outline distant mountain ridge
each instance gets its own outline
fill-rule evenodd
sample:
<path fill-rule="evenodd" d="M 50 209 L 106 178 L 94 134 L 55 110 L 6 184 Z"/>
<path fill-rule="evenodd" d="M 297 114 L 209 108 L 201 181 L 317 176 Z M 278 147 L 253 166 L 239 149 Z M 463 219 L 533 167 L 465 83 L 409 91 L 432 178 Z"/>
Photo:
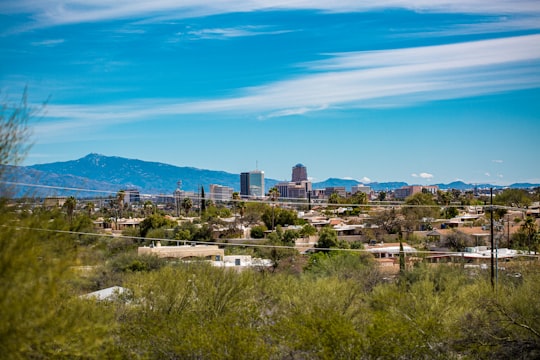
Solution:
<path fill-rule="evenodd" d="M 136 159 L 130 159 L 112 156 L 106 156 L 93 153 L 80 159 L 70 161 L 33 165 L 28 168 L 45 172 L 60 174 L 69 174 L 109 184 L 110 189 L 118 190 L 129 188 L 138 188 L 142 193 L 155 194 L 171 194 L 177 187 L 177 182 L 182 180 L 182 189 L 188 191 L 196 191 L 200 185 L 207 187 L 211 184 L 217 184 L 239 188 L 239 175 L 229 173 L 222 171 L 207 170 L 190 167 L 179 167 L 157 162 L 149 162 Z"/>
<path fill-rule="evenodd" d="M 217 184 L 230 187 L 236 191 L 240 190 L 240 175 L 221 171 L 201 169 L 193 167 L 182 167 L 156 162 L 152 162 L 91 153 L 84 157 L 76 160 L 33 165 L 19 168 L 11 177 L 21 183 L 49 186 L 49 189 L 32 188 L 28 193 L 40 196 L 73 194 L 73 191 L 62 191 L 62 188 L 80 189 L 77 195 L 81 196 L 96 195 L 93 191 L 115 192 L 122 189 L 135 188 L 145 194 L 172 194 L 177 187 L 177 182 L 182 181 L 182 190 L 189 191 L 197 191 L 200 186 L 204 186 L 208 193 L 210 184 Z M 357 180 L 330 178 L 321 182 L 312 183 L 313 189 L 342 186 L 349 192 L 353 185 L 363 184 Z M 436 184 L 442 189 L 453 189 L 466 190 L 476 188 L 502 187 L 485 184 L 469 184 L 459 181 L 448 184 Z M 389 191 L 409 185 L 405 182 L 365 183 L 376 191 Z M 265 182 L 266 191 L 280 181 L 266 177 Z M 513 184 L 508 187 L 518 188 L 540 186 L 536 184 Z M 87 189 L 92 191 L 85 191 L 81 189 Z"/>
<path fill-rule="evenodd" d="M 312 184 L 313 189 L 322 189 L 328 187 L 345 187 L 347 191 L 351 190 L 352 186 L 361 185 L 363 184 L 371 187 L 373 190 L 380 191 L 392 190 L 403 186 L 407 186 L 408 184 L 404 182 L 386 182 L 380 183 L 376 182 L 368 183 L 363 183 L 356 180 L 349 179 L 330 178 L 324 181 L 315 183 Z"/>

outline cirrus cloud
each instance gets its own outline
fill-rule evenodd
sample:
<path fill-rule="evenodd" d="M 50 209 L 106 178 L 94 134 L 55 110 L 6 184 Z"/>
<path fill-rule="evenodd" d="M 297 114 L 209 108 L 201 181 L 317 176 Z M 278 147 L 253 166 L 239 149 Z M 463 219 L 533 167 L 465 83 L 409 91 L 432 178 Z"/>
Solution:
<path fill-rule="evenodd" d="M 492 0 L 488 2 L 481 0 L 371 0 L 365 1 L 347 0 L 330 2 L 323 0 L 291 0 L 280 2 L 267 2 L 256 0 L 246 0 L 242 1 L 232 0 L 185 0 L 181 2 L 174 0 L 118 0 L 114 1 L 94 0 L 51 0 L 45 1 L 22 0 L 14 2 L 0 2 L 0 13 L 4 14 L 23 13 L 30 14 L 35 23 L 27 28 L 56 26 L 66 24 L 96 22 L 130 18 L 143 19 L 154 18 L 158 21 L 165 19 L 180 19 L 232 13 L 262 11 L 310 10 L 331 13 L 356 12 L 365 12 L 390 8 L 417 11 L 440 13 L 489 14 L 511 14 L 536 15 L 540 14 L 540 7 L 537 0 Z"/>

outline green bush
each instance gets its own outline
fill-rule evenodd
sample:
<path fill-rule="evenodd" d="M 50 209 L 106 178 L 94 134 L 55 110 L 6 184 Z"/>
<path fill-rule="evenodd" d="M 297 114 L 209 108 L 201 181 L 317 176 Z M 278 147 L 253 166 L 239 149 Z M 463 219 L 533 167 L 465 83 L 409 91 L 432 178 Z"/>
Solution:
<path fill-rule="evenodd" d="M 255 239 L 260 239 L 264 238 L 265 234 L 265 230 L 266 232 L 267 230 L 266 226 L 261 225 L 257 225 L 252 227 L 250 232 L 250 236 Z"/>

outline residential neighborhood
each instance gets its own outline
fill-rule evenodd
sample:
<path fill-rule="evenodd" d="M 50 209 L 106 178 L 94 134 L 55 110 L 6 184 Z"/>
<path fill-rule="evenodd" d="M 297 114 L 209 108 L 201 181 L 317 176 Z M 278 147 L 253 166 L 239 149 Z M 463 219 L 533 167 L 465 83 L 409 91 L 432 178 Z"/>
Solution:
<path fill-rule="evenodd" d="M 490 263 L 492 244 L 495 256 L 506 261 L 521 257 L 537 257 L 538 241 L 535 237 L 530 248 L 522 238 L 525 224 L 528 218 L 537 230 L 540 224 L 539 201 L 529 201 L 524 209 L 502 202 L 491 212 L 488 203 L 507 193 L 515 193 L 511 196 L 525 196 L 526 190 L 493 190 L 487 195 L 485 189 L 457 190 L 442 190 L 435 186 L 412 185 L 386 191 L 375 191 L 366 185 L 313 189 L 306 166 L 299 163 L 291 168 L 291 182 L 280 182 L 263 194 L 265 171 L 258 170 L 240 174 L 241 191 L 218 184 L 210 184 L 205 195 L 203 184 L 198 193 L 183 191 L 179 180 L 176 189 L 170 196 L 142 194 L 135 188 L 120 190 L 114 198 L 78 199 L 76 209 L 89 211 L 95 230 L 113 236 L 141 235 L 142 229 L 148 239 L 138 251 L 139 255 L 153 254 L 161 258 L 180 260 L 198 258 L 225 263 L 225 250 L 232 255 L 236 249 L 228 244 L 255 246 L 274 241 L 274 245 L 288 246 L 302 254 L 309 254 L 320 250 L 319 238 L 322 229 L 330 229 L 336 241 L 329 247 L 351 251 L 364 251 L 373 255 L 378 264 L 399 273 L 399 256 L 430 262 Z M 65 207 L 67 197 L 53 198 L 43 198 L 43 207 Z M 184 227 L 204 229 L 206 236 L 200 237 L 178 230 Z M 149 217 L 160 218 L 162 225 L 146 229 Z M 148 230 L 161 230 L 162 237 L 149 236 Z M 533 197 L 539 192 L 535 189 L 529 194 Z"/>

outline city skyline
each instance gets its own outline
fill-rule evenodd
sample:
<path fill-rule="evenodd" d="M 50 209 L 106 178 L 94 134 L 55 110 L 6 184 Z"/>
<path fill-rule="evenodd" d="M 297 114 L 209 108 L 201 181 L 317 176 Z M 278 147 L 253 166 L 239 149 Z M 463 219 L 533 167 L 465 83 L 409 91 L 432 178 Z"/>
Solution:
<path fill-rule="evenodd" d="M 12 4 L 0 3 L 0 91 L 6 101 L 17 102 L 26 86 L 30 104 L 35 105 L 47 100 L 45 110 L 30 123 L 33 145 L 24 165 L 72 160 L 93 153 L 238 173 L 259 168 L 274 180 L 289 180 L 291 168 L 281 164 L 302 162 L 309 170 L 310 181 L 321 181 L 331 177 L 353 179 L 363 183 L 400 180 L 425 185 L 457 181 L 503 185 L 521 182 L 540 183 L 540 101 L 540 4 L 536 1 L 449 1 L 427 2 L 420 0 L 350 2 L 294 1 L 268 7 L 256 1 L 185 2 L 181 5 L 165 0 L 104 3 L 51 0 L 38 3 L 22 0 Z"/>

